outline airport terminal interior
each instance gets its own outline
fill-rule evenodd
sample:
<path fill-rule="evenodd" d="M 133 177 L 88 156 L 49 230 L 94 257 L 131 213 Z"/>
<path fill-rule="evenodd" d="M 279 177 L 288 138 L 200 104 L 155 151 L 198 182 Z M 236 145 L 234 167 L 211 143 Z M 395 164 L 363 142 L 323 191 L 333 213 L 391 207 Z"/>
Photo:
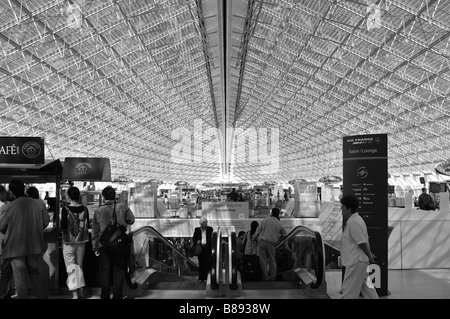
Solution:
<path fill-rule="evenodd" d="M 67 190 L 71 185 L 81 189 L 81 202 L 88 207 L 90 218 L 104 201 L 101 190 L 110 184 L 116 189 L 117 201 L 130 207 L 137 220 L 129 228 L 133 242 L 124 294 L 130 299 L 269 299 L 340 299 L 343 268 L 339 264 L 343 223 L 339 200 L 343 194 L 356 194 L 379 263 L 367 269 L 381 299 L 450 299 L 450 63 L 450 0 L 1 0 L 0 9 L 0 184 L 7 188 L 10 180 L 20 178 L 29 186 L 36 186 L 52 218 L 44 233 L 48 246 L 42 267 L 48 275 L 48 288 L 53 299 L 70 299 L 61 246 L 61 209 L 67 201 Z M 249 231 L 251 223 L 268 217 L 272 208 L 281 209 L 280 219 L 288 234 L 276 247 L 277 274 L 275 282 L 262 281 L 259 272 L 238 259 L 239 233 Z M 197 257 L 189 255 L 193 233 L 203 215 L 213 229 L 213 261 L 206 282 L 197 282 L 199 267 Z M 99 264 L 88 242 L 83 266 L 86 296 L 91 299 L 99 299 Z M 432 197 L 431 207 L 423 207 L 418 200 L 423 190 Z M 235 201 L 227 195 L 234 190 L 240 195 Z"/>

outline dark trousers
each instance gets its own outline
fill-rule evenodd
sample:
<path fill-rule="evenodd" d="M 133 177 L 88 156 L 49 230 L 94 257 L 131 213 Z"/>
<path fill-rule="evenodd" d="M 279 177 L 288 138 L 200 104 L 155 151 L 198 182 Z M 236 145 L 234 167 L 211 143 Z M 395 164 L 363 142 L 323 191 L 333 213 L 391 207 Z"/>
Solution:
<path fill-rule="evenodd" d="M 202 251 L 199 256 L 198 254 L 199 270 L 199 275 L 198 279 L 201 280 L 207 280 L 207 278 L 208 274 L 211 269 L 211 251 L 208 251 L 205 246 L 202 247 Z"/>
<path fill-rule="evenodd" d="M 123 286 L 125 281 L 126 257 L 121 254 L 116 254 L 108 252 L 103 248 L 99 248 L 100 256 L 100 271 L 101 293 L 101 299 L 110 299 L 111 276 L 112 276 L 113 288 L 113 299 L 123 299 Z"/>
<path fill-rule="evenodd" d="M 11 264 L 10 259 L 3 259 L 2 257 L 1 264 L 0 289 L 0 299 L 7 299 L 11 298 L 12 294 L 12 287 L 13 273 Z"/>

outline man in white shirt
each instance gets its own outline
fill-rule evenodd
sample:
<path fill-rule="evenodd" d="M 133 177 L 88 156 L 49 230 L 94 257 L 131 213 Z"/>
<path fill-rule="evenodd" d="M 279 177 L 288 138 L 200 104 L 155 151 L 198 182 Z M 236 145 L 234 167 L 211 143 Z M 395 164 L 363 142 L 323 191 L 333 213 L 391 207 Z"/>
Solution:
<path fill-rule="evenodd" d="M 370 249 L 367 228 L 365 222 L 357 212 L 359 205 L 357 197 L 353 195 L 344 195 L 340 200 L 342 213 L 344 220 L 347 220 L 344 229 L 341 240 L 341 256 L 342 266 L 346 266 L 344 277 L 342 291 L 343 289 L 342 299 L 357 299 L 361 294 L 364 299 L 379 299 L 378 295 L 373 285 L 368 285 L 367 280 L 368 275 L 367 268 L 369 264 L 375 262 L 373 254 Z"/>

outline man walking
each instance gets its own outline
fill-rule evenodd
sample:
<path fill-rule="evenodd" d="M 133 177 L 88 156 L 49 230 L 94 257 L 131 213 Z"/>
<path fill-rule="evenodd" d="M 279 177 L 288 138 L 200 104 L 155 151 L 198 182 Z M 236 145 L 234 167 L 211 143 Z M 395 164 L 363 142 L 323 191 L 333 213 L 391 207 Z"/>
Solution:
<path fill-rule="evenodd" d="M 346 222 L 341 240 L 341 251 L 342 265 L 345 266 L 345 271 L 343 283 L 343 292 L 342 299 L 357 299 L 361 294 L 364 299 L 379 299 L 378 295 L 373 285 L 368 285 L 367 280 L 368 275 L 367 270 L 369 263 L 374 263 L 375 257 L 370 248 L 367 228 L 365 222 L 357 212 L 359 206 L 359 202 L 356 196 L 352 195 L 344 195 L 340 200 L 342 213 L 343 217 Z"/>
<path fill-rule="evenodd" d="M 47 281 L 40 269 L 40 264 L 43 263 L 43 255 L 47 248 L 44 238 L 44 229 L 48 226 L 50 218 L 47 210 L 41 201 L 25 195 L 25 184 L 20 180 L 12 180 L 9 184 L 9 189 L 15 197 L 15 200 L 2 207 L 3 217 L 0 222 L 0 232 L 5 233 L 3 252 L 4 259 L 9 259 L 12 267 L 16 289 L 18 299 L 28 299 L 28 278 L 30 278 L 34 289 L 35 294 L 38 299 L 48 299 L 47 290 L 45 284 Z"/>

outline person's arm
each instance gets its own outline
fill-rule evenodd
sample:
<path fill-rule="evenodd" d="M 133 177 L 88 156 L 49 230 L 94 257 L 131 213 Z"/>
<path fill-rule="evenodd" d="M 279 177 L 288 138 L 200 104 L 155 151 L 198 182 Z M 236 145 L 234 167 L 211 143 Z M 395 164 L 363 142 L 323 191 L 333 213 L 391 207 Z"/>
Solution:
<path fill-rule="evenodd" d="M 125 216 L 125 220 L 128 225 L 130 225 L 134 224 L 135 220 L 135 217 L 132 211 L 129 207 L 126 207 Z"/>
<path fill-rule="evenodd" d="M 100 228 L 99 221 L 97 215 L 98 215 L 96 211 L 94 214 L 92 225 L 92 237 L 91 239 L 92 243 L 92 247 L 97 256 L 98 254 L 98 243 Z"/>
<path fill-rule="evenodd" d="M 262 231 L 262 223 L 263 225 L 262 221 L 258 226 L 252 238 L 254 240 L 258 240 L 258 238 L 259 236 Z"/>
<path fill-rule="evenodd" d="M 48 226 L 50 221 L 50 217 L 48 211 L 43 203 L 42 202 L 41 208 L 41 212 L 43 220 L 43 229 L 44 229 Z"/>
<path fill-rule="evenodd" d="M 68 220 L 67 215 L 68 213 L 65 207 L 63 207 L 61 213 L 61 225 L 60 225 L 63 230 L 67 229 L 68 225 Z"/>
<path fill-rule="evenodd" d="M 197 244 L 201 244 L 201 240 L 198 234 L 199 234 L 201 230 L 199 229 L 201 228 L 195 228 L 194 231 L 193 239 L 192 241 L 194 245 Z"/>
<path fill-rule="evenodd" d="M 371 252 L 369 243 L 365 242 L 358 245 L 368 257 L 369 259 L 369 263 L 375 263 L 375 255 Z"/>
<path fill-rule="evenodd" d="M 7 227 L 7 219 L 6 212 L 2 209 L 0 209 L 0 232 L 4 234 L 6 233 Z"/>
<path fill-rule="evenodd" d="M 280 221 L 281 226 L 280 237 L 279 241 L 280 240 L 281 241 L 285 238 L 287 237 L 287 233 L 284 227 L 281 223 Z"/>
<path fill-rule="evenodd" d="M 84 207 L 85 220 L 86 220 L 88 230 L 89 228 L 90 230 L 92 226 L 91 225 L 89 214 L 89 210 L 87 206 L 85 205 L 83 205 Z"/>

